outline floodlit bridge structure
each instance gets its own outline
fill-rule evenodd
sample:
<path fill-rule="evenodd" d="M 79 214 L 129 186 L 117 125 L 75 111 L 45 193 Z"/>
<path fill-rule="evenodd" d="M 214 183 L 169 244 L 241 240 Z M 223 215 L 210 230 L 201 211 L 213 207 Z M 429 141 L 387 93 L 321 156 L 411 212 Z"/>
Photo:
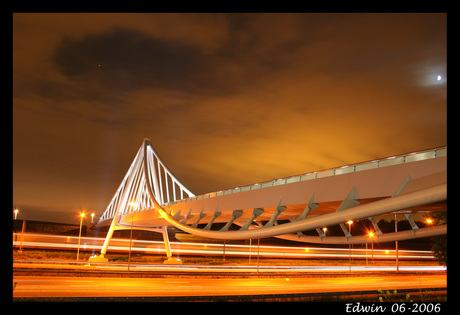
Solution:
<path fill-rule="evenodd" d="M 181 183 L 166 166 L 152 146 L 149 139 L 145 139 L 117 191 L 105 211 L 97 222 L 98 226 L 110 225 L 100 256 L 91 257 L 89 261 L 103 261 L 114 231 L 124 229 L 150 230 L 163 233 L 169 263 L 178 261 L 172 258 L 167 231 L 167 226 L 173 226 L 185 232 L 204 237 L 222 239 L 252 239 L 275 237 L 302 242 L 330 244 L 349 244 L 396 241 L 447 234 L 447 224 L 419 228 L 411 214 L 447 210 L 447 147 L 426 150 L 290 177 L 196 196 Z M 410 222 L 411 230 L 382 233 L 374 216 L 401 213 Z M 367 218 L 373 225 L 375 232 L 373 238 L 366 235 L 352 235 L 345 222 Z M 339 224 L 345 236 L 328 236 L 322 228 Z M 307 235 L 302 232 L 317 230 L 317 236 Z M 219 229 L 212 229 L 213 223 L 221 223 Z"/>

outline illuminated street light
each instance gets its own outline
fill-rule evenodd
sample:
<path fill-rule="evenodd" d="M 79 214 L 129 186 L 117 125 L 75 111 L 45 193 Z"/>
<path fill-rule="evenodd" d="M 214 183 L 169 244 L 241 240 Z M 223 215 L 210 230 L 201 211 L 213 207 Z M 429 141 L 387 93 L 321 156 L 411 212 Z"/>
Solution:
<path fill-rule="evenodd" d="M 354 223 L 352 222 L 354 221 L 350 220 L 346 222 L 349 226 L 349 232 L 351 236 L 351 225 Z"/>
<path fill-rule="evenodd" d="M 26 220 L 23 220 L 22 225 L 21 239 L 19 248 L 18 253 L 22 253 L 22 247 L 24 238 L 24 234 L 26 225 Z M 15 219 L 16 221 L 19 210 L 19 209 L 15 208 L 13 212 L 14 212 L 14 221 Z"/>
<path fill-rule="evenodd" d="M 368 233 L 369 237 L 373 238 L 374 237 L 374 233 L 371 231 Z M 372 260 L 374 263 L 373 251 L 374 245 L 373 247 L 374 242 L 370 243 L 372 244 Z"/>
<path fill-rule="evenodd" d="M 432 224 L 433 222 L 433 220 L 429 218 L 426 220 L 427 225 L 428 224 Z"/>
<path fill-rule="evenodd" d="M 95 214 L 94 211 L 91 215 L 91 223 L 93 223 Z"/>
<path fill-rule="evenodd" d="M 326 236 L 326 234 L 327 228 L 325 227 L 323 228 L 324 236 Z"/>
<path fill-rule="evenodd" d="M 79 255 L 80 243 L 82 227 L 82 223 L 84 216 L 85 218 L 85 214 L 83 211 L 80 215 L 80 226 L 78 242 L 77 253 L 77 262 L 79 259 Z"/>
<path fill-rule="evenodd" d="M 351 273 L 351 266 L 352 252 L 352 248 L 351 250 L 352 246 L 350 242 L 349 245 L 349 270 Z M 349 226 L 349 232 L 351 236 L 351 226 L 353 223 L 353 221 L 351 220 L 349 220 L 346 222 Z"/>

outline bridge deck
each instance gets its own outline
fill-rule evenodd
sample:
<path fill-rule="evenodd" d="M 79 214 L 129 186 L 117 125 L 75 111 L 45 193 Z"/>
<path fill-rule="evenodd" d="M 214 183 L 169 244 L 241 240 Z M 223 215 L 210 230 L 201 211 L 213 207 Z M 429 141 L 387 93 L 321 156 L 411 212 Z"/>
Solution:
<path fill-rule="evenodd" d="M 256 207 L 265 211 L 257 217 L 257 221 L 269 221 L 281 200 L 281 205 L 287 208 L 278 216 L 277 220 L 296 219 L 304 210 L 313 193 L 313 201 L 320 205 L 307 216 L 311 217 L 335 211 L 354 187 L 356 188 L 355 199 L 359 199 L 362 204 L 385 198 L 391 197 L 409 175 L 410 179 L 402 194 L 403 194 L 447 183 L 447 157 L 445 151 L 445 156 L 436 156 L 436 158 L 405 160 L 402 164 L 394 160 L 399 157 L 387 159 L 387 164 L 380 162 L 380 166 L 357 171 L 342 171 L 347 168 L 334 169 L 334 173 L 327 176 L 318 176 L 319 172 L 310 180 L 282 179 L 283 183 L 278 184 L 273 180 L 271 185 L 256 184 L 232 190 L 208 194 L 169 203 L 163 207 L 171 215 L 177 215 L 177 220 L 181 221 L 190 213 L 185 224 L 193 224 L 202 213 L 199 224 L 207 224 L 214 218 L 214 223 L 227 222 L 231 219 L 233 210 L 243 210 L 243 215 L 234 221 L 241 225 L 248 221 Z M 137 227 L 149 227 L 169 225 L 154 208 L 124 215 L 120 218 L 120 224 L 129 226 L 132 224 Z M 446 202 L 429 205 L 406 210 L 412 212 L 440 210 L 446 210 Z M 218 217 L 213 217 L 216 210 L 221 213 Z"/>

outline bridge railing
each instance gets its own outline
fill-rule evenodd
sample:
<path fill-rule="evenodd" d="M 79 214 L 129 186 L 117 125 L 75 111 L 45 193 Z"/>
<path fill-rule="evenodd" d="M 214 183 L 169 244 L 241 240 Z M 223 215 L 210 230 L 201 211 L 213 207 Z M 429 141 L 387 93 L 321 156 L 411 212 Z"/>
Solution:
<path fill-rule="evenodd" d="M 415 152 L 369 161 L 327 169 L 280 179 L 276 179 L 260 183 L 213 192 L 193 197 L 170 202 L 164 205 L 168 205 L 195 200 L 236 193 L 251 190 L 274 186 L 283 185 L 296 182 L 309 180 L 339 175 L 356 172 L 389 166 L 407 163 L 424 160 L 440 157 L 447 156 L 447 146 L 442 147 Z"/>

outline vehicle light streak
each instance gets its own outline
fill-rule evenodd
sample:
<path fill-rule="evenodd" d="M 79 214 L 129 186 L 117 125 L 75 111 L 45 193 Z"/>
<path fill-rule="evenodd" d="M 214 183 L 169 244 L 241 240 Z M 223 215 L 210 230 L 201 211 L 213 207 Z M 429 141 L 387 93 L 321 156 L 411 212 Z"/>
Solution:
<path fill-rule="evenodd" d="M 172 265 L 156 264 L 134 263 L 130 266 L 132 271 L 179 271 L 202 272 L 218 272 L 227 273 L 250 272 L 259 272 L 263 273 L 276 272 L 287 272 L 291 273 L 302 272 L 338 272 L 349 271 L 349 266 L 343 265 L 334 266 L 328 265 L 262 265 L 258 266 L 250 265 Z M 94 266 L 82 262 L 79 264 L 74 264 L 69 268 L 80 269 L 89 269 L 127 270 L 126 263 L 117 262 L 103 263 L 99 263 Z M 447 267 L 435 265 L 407 265 L 405 266 L 400 266 L 400 270 L 405 271 L 429 271 L 433 272 L 440 271 L 440 272 L 447 271 Z M 374 265 L 356 265 L 351 268 L 355 271 L 395 271 L 396 266 Z M 62 261 L 49 261 L 45 264 L 47 268 L 65 268 Z M 24 268 L 24 264 L 31 264 L 44 261 L 16 260 L 13 263 L 19 265 Z"/>
<path fill-rule="evenodd" d="M 285 246 L 260 245 L 259 250 L 260 257 L 285 258 L 303 258 L 348 259 L 350 254 L 348 248 L 293 247 Z M 70 250 L 74 250 L 78 248 L 78 237 L 43 234 L 25 233 L 24 235 L 23 248 L 40 248 Z M 172 252 L 176 255 L 205 256 L 219 256 L 223 254 L 223 244 L 205 243 L 175 242 L 171 242 Z M 160 241 L 134 240 L 133 242 L 132 251 L 137 253 L 154 254 L 165 254 L 164 242 Z M 231 244 L 226 244 L 225 256 L 257 256 L 256 246 Z M 399 259 L 415 259 L 430 260 L 435 259 L 431 251 L 403 250 L 399 250 Z M 103 238 L 87 237 L 81 237 L 81 245 L 85 251 L 90 251 L 101 250 L 104 240 Z M 129 239 L 113 239 L 108 249 L 113 252 L 127 252 L 129 247 Z M 395 251 L 386 249 L 374 249 L 373 255 L 374 259 L 395 259 Z M 355 248 L 351 251 L 353 259 L 364 259 L 370 255 L 370 251 Z M 13 247 L 19 246 L 21 236 L 14 232 L 13 237 Z"/>

